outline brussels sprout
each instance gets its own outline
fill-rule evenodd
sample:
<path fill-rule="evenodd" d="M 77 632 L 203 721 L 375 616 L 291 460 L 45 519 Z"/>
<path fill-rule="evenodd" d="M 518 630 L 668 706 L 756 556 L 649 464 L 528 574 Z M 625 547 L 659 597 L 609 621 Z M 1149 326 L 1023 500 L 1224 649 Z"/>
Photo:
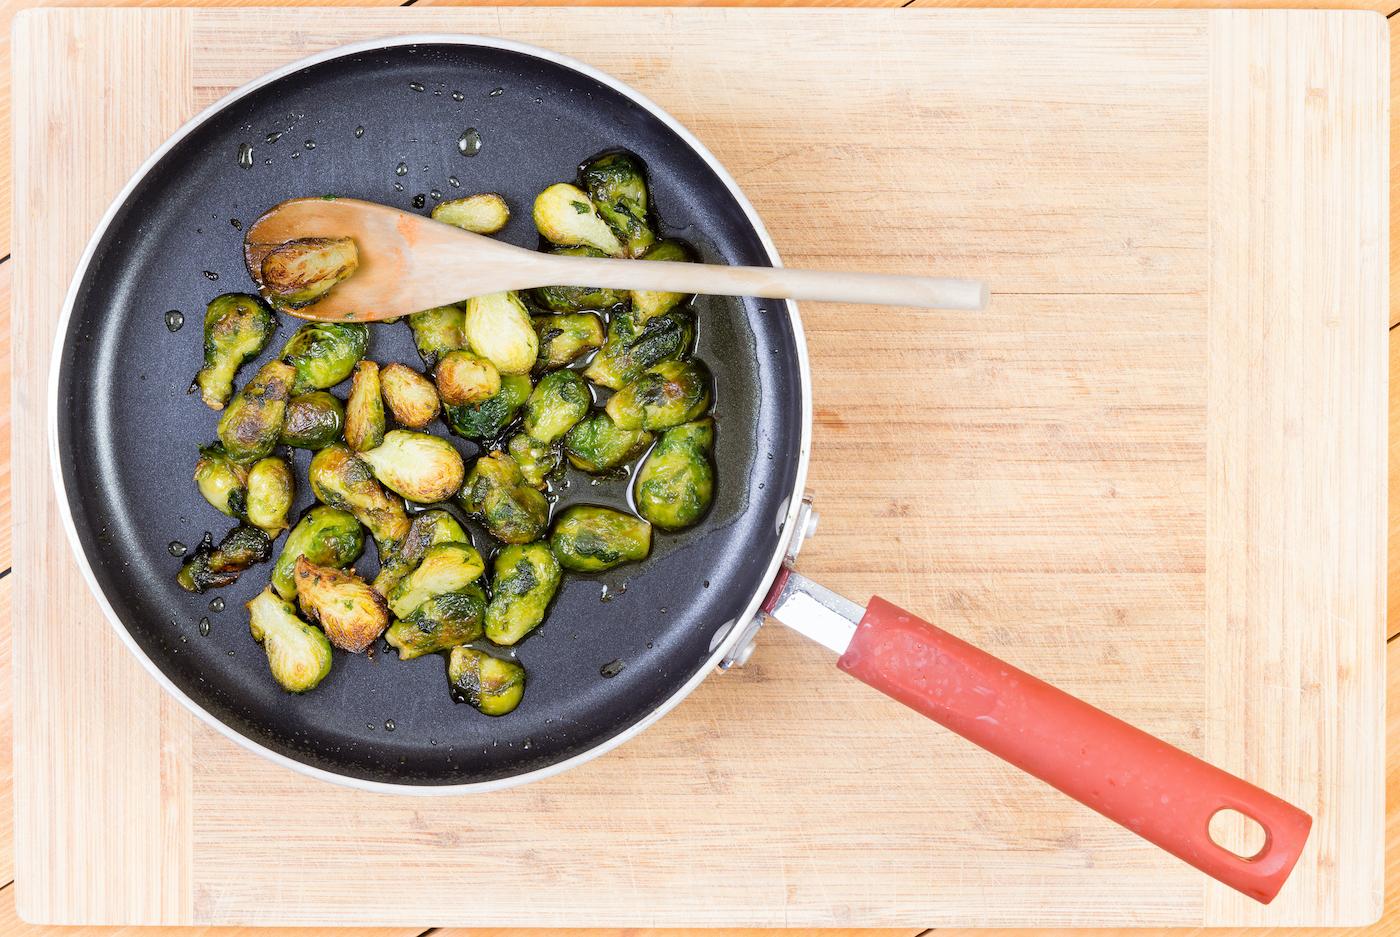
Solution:
<path fill-rule="evenodd" d="M 710 404 L 710 374 L 701 362 L 667 360 L 648 368 L 609 400 L 605 410 L 618 426 L 627 429 L 643 428 L 650 430 L 665 429 L 694 419 L 703 413 Z"/>
<path fill-rule="evenodd" d="M 586 246 L 594 248 L 609 256 L 619 257 L 624 255 L 625 249 L 609 227 L 599 215 L 589 195 L 574 185 L 559 182 L 548 187 L 537 196 L 533 208 L 533 220 L 540 234 L 549 241 L 560 246 Z"/>
<path fill-rule="evenodd" d="M 504 375 L 501 380 L 501 388 L 498 394 L 476 405 L 456 406 L 448 405 L 444 407 L 445 420 L 453 433 L 468 439 L 485 440 L 496 438 L 511 421 L 530 396 L 532 385 L 528 375 Z"/>
<path fill-rule="evenodd" d="M 215 548 L 207 537 L 184 564 L 177 576 L 177 583 L 187 591 L 200 593 L 209 589 L 225 587 L 235 582 L 241 573 L 253 564 L 267 559 L 271 551 L 271 541 L 263 531 L 255 527 L 240 524 L 232 529 Z"/>
<path fill-rule="evenodd" d="M 294 499 L 295 485 L 293 472 L 287 462 L 280 457 L 270 456 L 259 460 L 249 471 L 247 485 L 246 515 L 249 522 L 267 534 L 269 538 L 274 538 L 288 526 L 288 515 Z"/>
<path fill-rule="evenodd" d="M 295 561 L 294 574 L 300 608 L 310 620 L 320 625 L 333 645 L 353 653 L 364 652 L 389 624 L 388 610 L 383 597 L 352 571 L 348 573 L 334 567 L 315 565 L 302 556 Z"/>
<path fill-rule="evenodd" d="M 345 447 L 337 444 L 322 449 L 310 460 L 309 479 L 313 493 L 324 504 L 350 513 L 366 527 L 382 550 L 389 550 L 408 533 L 409 522 L 401 501 L 389 496 L 375 478 L 369 465 Z"/>
<path fill-rule="evenodd" d="M 562 446 L 559 442 L 541 443 L 523 432 L 511 438 L 506 449 L 519 468 L 525 481 L 532 486 L 543 491 L 546 487 L 547 479 L 563 465 L 563 455 Z"/>
<path fill-rule="evenodd" d="M 354 241 L 347 237 L 333 238 L 305 238 L 288 241 L 274 248 L 264 256 L 261 266 L 261 286 L 282 306 L 297 308 L 313 303 L 355 272 L 359 263 L 358 252 Z"/>
<path fill-rule="evenodd" d="M 490 640 L 501 645 L 515 645 L 542 622 L 548 606 L 559 588 L 562 576 L 560 566 L 547 543 L 541 541 L 530 544 L 507 546 L 498 553 L 493 564 L 492 599 L 485 612 L 485 633 Z"/>
<path fill-rule="evenodd" d="M 226 515 L 237 518 L 244 516 L 246 508 L 248 468 L 229 458 L 222 444 L 217 442 L 200 448 L 200 457 L 195 465 L 194 478 L 201 493 L 210 504 Z"/>
<path fill-rule="evenodd" d="M 639 325 L 633 313 L 615 315 L 609 329 L 608 339 L 584 372 L 585 377 L 601 386 L 618 390 L 637 378 L 644 370 L 664 360 L 687 357 L 694 343 L 695 327 L 693 314 L 686 310 L 675 310 Z"/>
<path fill-rule="evenodd" d="M 434 419 L 440 411 L 440 403 L 436 389 L 432 383 L 420 373 L 404 364 L 393 362 L 380 369 L 380 380 L 383 400 L 397 422 L 412 429 L 421 429 Z"/>
<path fill-rule="evenodd" d="M 572 465 L 585 471 L 596 474 L 610 472 L 643 450 L 652 440 L 652 433 L 638 429 L 623 429 L 617 426 L 605 411 L 597 411 L 571 429 L 565 438 L 565 452 Z"/>
<path fill-rule="evenodd" d="M 634 494 L 638 513 L 655 526 L 665 530 L 676 530 L 691 526 L 698 522 L 709 507 L 713 495 L 714 469 L 710 458 L 714 437 L 714 421 L 708 417 L 671 428 L 663 432 L 657 444 L 644 461 L 638 474 Z"/>
<path fill-rule="evenodd" d="M 466 302 L 464 320 L 464 335 L 472 350 L 490 361 L 502 375 L 528 373 L 534 366 L 538 352 L 538 340 L 525 307 L 517 295 L 511 292 L 500 292 L 471 298 Z"/>
<path fill-rule="evenodd" d="M 448 675 L 452 696 L 456 701 L 469 703 L 485 715 L 494 716 L 506 715 L 517 707 L 523 695 L 526 677 L 524 668 L 515 662 L 495 657 L 483 651 L 469 647 L 456 647 L 451 652 L 448 664 Z"/>
<path fill-rule="evenodd" d="M 390 609 L 397 618 L 406 618 L 428 599 L 445 593 L 461 591 L 477 580 L 484 571 L 484 563 L 478 551 L 467 543 L 442 543 L 427 548 L 416 568 L 401 579 L 388 593 L 387 600 Z"/>
<path fill-rule="evenodd" d="M 453 445 L 440 437 L 417 432 L 394 430 L 387 433 L 381 446 L 360 453 L 360 458 L 369 464 L 375 476 L 385 487 L 407 499 L 419 503 L 432 503 L 445 500 L 455 494 L 462 484 L 466 472 L 462 458 Z"/>
<path fill-rule="evenodd" d="M 294 694 L 312 690 L 329 674 L 332 663 L 331 644 L 320 630 L 300 619 L 292 605 L 278 596 L 268 587 L 246 604 L 250 615 L 250 629 L 253 639 L 263 645 L 273 677 L 282 688 Z"/>
<path fill-rule="evenodd" d="M 280 443 L 291 447 L 317 450 L 336 441 L 341 435 L 345 421 L 345 410 L 339 399 L 326 391 L 313 391 L 294 396 L 288 401 L 284 422 L 279 439 Z"/>
<path fill-rule="evenodd" d="M 214 299 L 207 307 L 204 320 L 204 365 L 194 378 L 205 404 L 216 411 L 222 409 L 233 394 L 233 380 L 240 365 L 260 354 L 276 328 L 276 317 L 258 297 L 246 294 L 225 294 Z"/>
<path fill-rule="evenodd" d="M 465 347 L 466 341 L 463 332 L 464 313 L 461 308 L 449 305 L 413 313 L 408 318 L 418 352 L 428 370 L 432 371 L 448 352 Z"/>
<path fill-rule="evenodd" d="M 297 597 L 297 588 L 294 574 L 296 560 L 303 556 L 317 566 L 343 568 L 350 565 L 362 552 L 364 541 L 364 530 L 354 516 L 344 511 L 323 505 L 310 508 L 292 529 L 273 568 L 271 583 L 281 597 L 289 600 Z"/>
<path fill-rule="evenodd" d="M 538 316 L 531 319 L 538 337 L 539 349 L 536 370 L 549 370 L 565 366 L 592 350 L 601 347 L 604 342 L 604 331 L 602 321 L 596 314 L 589 312 L 556 315 Z"/>
<path fill-rule="evenodd" d="M 471 544 L 471 539 L 458 521 L 446 510 L 437 509 L 424 512 L 415 516 L 404 539 L 382 557 L 380 570 L 373 584 L 375 589 L 384 595 L 417 565 L 428 548 L 440 543 L 458 543 Z"/>
<path fill-rule="evenodd" d="M 610 569 L 626 562 L 644 559 L 649 554 L 651 542 L 651 526 L 647 521 L 610 508 L 588 505 L 575 505 L 565 510 L 555 522 L 549 545 L 562 567 L 579 572 L 595 572 Z"/>
<path fill-rule="evenodd" d="M 547 286 L 531 290 L 531 298 L 542 307 L 556 313 L 571 313 L 586 310 L 608 310 L 628 301 L 628 291 L 595 287 Z M 588 246 L 556 247 L 551 248 L 550 253 L 564 256 L 607 257 L 604 252 Z"/>
<path fill-rule="evenodd" d="M 358 362 L 355 367 L 345 417 L 344 437 L 348 446 L 355 451 L 364 451 L 381 445 L 384 436 L 386 420 L 381 390 L 380 371 L 377 363 L 366 359 Z"/>
<path fill-rule="evenodd" d="M 432 219 L 480 234 L 495 234 L 505 227 L 510 217 L 509 209 L 503 197 L 495 193 L 480 193 L 471 196 L 440 202 L 431 212 Z"/>
<path fill-rule="evenodd" d="M 471 586 L 459 591 L 441 594 L 425 601 L 406 618 L 395 620 L 385 635 L 386 642 L 398 650 L 400 659 L 407 660 L 438 651 L 444 651 L 480 638 L 483 633 L 483 620 L 486 602 L 484 594 L 479 587 Z"/>
<path fill-rule="evenodd" d="M 359 360 L 364 357 L 368 347 L 368 329 L 366 325 L 357 323 L 310 322 L 300 327 L 284 347 L 282 358 L 296 369 L 296 381 L 292 393 L 299 394 L 310 390 L 330 388 L 349 376 Z"/>
<path fill-rule="evenodd" d="M 223 414 L 218 425 L 218 435 L 228 456 L 238 462 L 253 462 L 271 453 L 280 435 L 295 373 L 291 365 L 275 360 L 266 363 L 235 397 Z"/>
<path fill-rule="evenodd" d="M 587 414 L 592 401 L 592 395 L 587 383 L 573 370 L 560 370 L 544 375 L 528 399 L 524 412 L 523 427 L 526 433 L 540 442 L 549 443 L 561 437 Z"/>
<path fill-rule="evenodd" d="M 633 290 L 631 294 L 632 311 L 638 322 L 643 323 L 668 312 L 686 299 L 689 294 L 660 291 L 639 291 Z M 666 240 L 655 244 L 644 254 L 643 259 L 650 260 L 676 262 L 693 262 L 695 258 L 688 245 L 676 240 Z"/>
<path fill-rule="evenodd" d="M 439 362 L 434 376 L 437 389 L 443 403 L 458 406 L 477 404 L 494 396 L 500 391 L 501 376 L 492 361 L 465 350 L 455 350 L 445 355 Z"/>
<path fill-rule="evenodd" d="M 498 539 L 506 543 L 527 543 L 540 538 L 548 522 L 548 503 L 541 492 L 527 484 L 519 467 L 511 457 L 500 451 L 477 459 L 457 499 L 466 510 L 480 516 L 490 532 Z"/>
<path fill-rule="evenodd" d="M 602 155 L 585 164 L 580 171 L 581 179 L 600 215 L 626 247 L 628 256 L 640 258 L 655 241 L 655 236 L 648 222 L 648 192 L 644 173 L 639 160 L 627 153 L 615 152 Z"/>

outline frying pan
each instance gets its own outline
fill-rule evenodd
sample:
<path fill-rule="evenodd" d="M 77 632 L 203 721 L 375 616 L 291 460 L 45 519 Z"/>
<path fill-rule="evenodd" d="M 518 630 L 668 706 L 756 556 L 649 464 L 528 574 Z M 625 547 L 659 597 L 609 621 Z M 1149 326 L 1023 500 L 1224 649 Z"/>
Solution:
<path fill-rule="evenodd" d="M 621 145 L 645 160 L 664 233 L 685 238 L 712 264 L 778 265 L 777 251 L 740 189 L 703 145 L 642 95 L 582 63 L 517 43 L 476 37 L 436 36 L 377 41 L 320 54 L 252 82 L 190 121 L 139 170 L 99 225 L 72 283 L 56 342 L 50 401 L 52 460 L 61 509 L 83 573 L 123 641 L 165 689 L 217 730 L 268 759 L 325 780 L 389 792 L 454 793 L 502 788 L 562 771 L 623 743 L 678 703 L 715 666 L 744 658 L 762 611 L 833 649 L 842 669 L 1048 782 L 1224 882 L 1264 902 L 1276 895 L 1305 843 L 1311 819 L 1289 804 L 1094 709 L 877 598 L 864 610 L 789 568 L 816 517 L 802 497 L 811 435 L 810 375 L 798 311 L 790 302 L 698 297 L 699 353 L 716 375 L 718 425 L 716 502 L 704 523 L 680 535 L 661 535 L 648 561 L 595 577 L 569 576 L 541 630 L 517 649 L 530 681 L 523 703 L 509 717 L 493 720 L 451 702 L 440 659 L 401 661 L 391 654 L 337 656 L 332 673 L 314 693 L 291 697 L 268 678 L 263 652 L 251 639 L 242 605 L 262 588 L 265 570 L 255 569 L 219 594 L 223 610 L 176 587 L 170 547 L 228 527 L 188 482 L 198 446 L 213 438 L 216 417 L 185 392 L 201 353 L 200 311 L 217 293 L 248 290 L 239 229 L 270 206 L 295 195 L 338 194 L 410 208 L 474 191 L 499 190 L 517 210 L 502 238 L 532 247 L 536 239 L 523 205 L 588 155 Z M 1253 857 L 1240 857 L 1213 842 L 1206 826 L 1222 808 L 1242 812 L 1265 828 L 1265 846 Z M 558 503 L 626 503 L 627 480 L 572 475 Z M 382 361 L 417 358 L 406 326 L 374 328 L 369 355 Z M 306 452 L 296 451 L 300 511 L 310 505 Z M 484 143 L 468 158 L 453 145 L 471 127 Z M 289 324 L 249 372 L 278 352 Z M 190 326 L 168 329 L 170 310 L 182 311 Z"/>

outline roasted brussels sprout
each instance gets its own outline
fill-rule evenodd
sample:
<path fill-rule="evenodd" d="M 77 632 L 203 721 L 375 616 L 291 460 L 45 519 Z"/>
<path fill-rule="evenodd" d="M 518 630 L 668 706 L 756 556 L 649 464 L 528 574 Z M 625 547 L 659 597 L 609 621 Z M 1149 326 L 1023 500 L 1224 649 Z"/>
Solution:
<path fill-rule="evenodd" d="M 689 294 L 660 291 L 635 291 L 631 292 L 632 312 L 638 322 L 644 323 L 671 310 L 685 300 Z M 695 258 L 687 245 L 677 240 L 667 240 L 653 244 L 642 258 L 650 261 L 693 262 Z"/>
<path fill-rule="evenodd" d="M 483 620 L 486 603 L 484 594 L 479 587 L 469 586 L 462 590 L 434 596 L 421 604 L 405 619 L 396 619 L 385 634 L 386 642 L 396 648 L 401 659 L 411 659 L 430 653 L 447 650 L 480 638 L 483 633 Z"/>
<path fill-rule="evenodd" d="M 391 550 L 407 533 L 409 522 L 401 501 L 388 495 L 375 478 L 369 465 L 344 446 L 332 445 L 317 452 L 310 462 L 309 479 L 313 494 L 324 504 L 350 513 L 368 530 L 382 550 Z"/>
<path fill-rule="evenodd" d="M 460 307 L 449 305 L 426 310 L 411 314 L 408 319 L 417 349 L 427 369 L 431 372 L 448 352 L 465 347 L 466 342 L 463 332 L 464 313 Z"/>
<path fill-rule="evenodd" d="M 501 374 L 490 360 L 465 350 L 454 350 L 445 355 L 439 362 L 434 377 L 438 392 L 444 404 L 464 406 L 480 403 L 494 396 L 500 391 Z"/>
<path fill-rule="evenodd" d="M 601 347 L 605 341 L 602 320 L 590 311 L 557 315 L 538 316 L 531 319 L 540 343 L 536 366 L 536 370 L 551 370 L 565 366 L 592 350 Z"/>
<path fill-rule="evenodd" d="M 248 468 L 229 458 L 222 444 L 217 442 L 200 448 L 200 457 L 196 463 L 194 477 L 201 493 L 208 502 L 225 515 L 238 518 L 245 516 L 247 497 L 247 484 Z"/>
<path fill-rule="evenodd" d="M 579 572 L 595 572 L 610 569 L 626 562 L 644 559 L 649 554 L 651 542 L 651 526 L 647 521 L 610 508 L 590 505 L 576 505 L 564 510 L 555 523 L 550 538 L 550 547 L 562 567 Z"/>
<path fill-rule="evenodd" d="M 267 362 L 236 396 L 225 411 L 218 424 L 218 436 L 228 456 L 238 462 L 253 462 L 270 454 L 280 435 L 295 373 L 291 366 L 279 360 Z"/>
<path fill-rule="evenodd" d="M 391 551 L 381 557 L 381 568 L 373 584 L 375 589 L 385 596 L 406 575 L 417 565 L 428 548 L 440 543 L 464 543 L 470 545 L 471 539 L 458 521 L 446 510 L 436 509 L 423 512 L 414 517 L 405 538 Z"/>
<path fill-rule="evenodd" d="M 694 316 L 687 310 L 677 309 L 639 325 L 632 311 L 615 315 L 609 329 L 608 339 L 584 372 L 585 377 L 601 386 L 618 390 L 637 378 L 644 370 L 664 360 L 687 357 L 694 343 L 695 331 Z"/>
<path fill-rule="evenodd" d="M 573 370 L 560 370 L 545 375 L 536 386 L 526 404 L 523 422 L 524 431 L 536 440 L 545 443 L 553 442 L 565 434 L 588 413 L 593 398 L 587 383 Z"/>
<path fill-rule="evenodd" d="M 618 467 L 643 450 L 652 440 L 652 433 L 638 429 L 623 429 L 617 426 L 605 411 L 597 411 L 571 429 L 565 438 L 565 452 L 572 465 L 585 471 L 596 474 L 607 473 Z"/>
<path fill-rule="evenodd" d="M 354 516 L 345 511 L 323 505 L 317 505 L 308 510 L 290 532 L 281 553 L 273 566 L 271 584 L 283 599 L 296 599 L 297 589 L 294 572 L 297 559 L 303 556 L 317 566 L 343 568 L 349 566 L 362 552 L 364 541 L 364 530 Z"/>
<path fill-rule="evenodd" d="M 448 664 L 448 675 L 453 699 L 470 704 L 485 715 L 494 716 L 504 715 L 515 709 L 523 696 L 525 684 L 525 669 L 517 663 L 495 657 L 483 651 L 469 647 L 456 647 L 451 652 Z"/>
<path fill-rule="evenodd" d="M 466 302 L 464 320 L 464 335 L 472 350 L 490 361 L 502 375 L 528 373 L 534 366 L 538 352 L 538 340 L 525 306 L 516 294 L 511 292 L 500 292 L 471 298 Z"/>
<path fill-rule="evenodd" d="M 345 417 L 344 437 L 347 444 L 354 451 L 364 451 L 381 445 L 384 436 L 386 420 L 381 390 L 380 372 L 378 364 L 369 360 L 361 360 L 355 366 Z"/>
<path fill-rule="evenodd" d="M 510 217 L 509 209 L 503 197 L 495 193 L 480 193 L 470 196 L 441 202 L 431 211 L 431 218 L 479 234 L 495 234 L 505 227 Z"/>
<path fill-rule="evenodd" d="M 231 529 L 216 548 L 207 539 L 197 547 L 193 555 L 185 562 L 177 576 L 177 583 L 188 591 L 198 593 L 211 589 L 224 587 L 233 584 L 242 572 L 255 563 L 267 560 L 271 550 L 271 541 L 261 529 L 247 525 L 240 525 Z"/>
<path fill-rule="evenodd" d="M 506 375 L 501 377 L 501 389 L 496 395 L 476 405 L 456 406 L 448 405 L 444 407 L 445 420 L 452 432 L 465 438 L 477 440 L 488 440 L 498 437 L 515 416 L 530 396 L 532 385 L 528 375 Z"/>
<path fill-rule="evenodd" d="M 706 410 L 710 402 L 710 375 L 704 365 L 697 361 L 666 360 L 648 368 L 609 400 L 606 407 L 607 413 L 619 427 L 627 429 L 641 428 L 651 430 L 665 429 L 695 419 Z"/>
<path fill-rule="evenodd" d="M 648 196 L 647 185 L 642 167 L 636 158 L 622 151 L 602 155 L 585 164 L 581 170 L 581 178 L 599 214 L 622 242 L 629 257 L 641 257 L 656 240 L 648 221 Z"/>
<path fill-rule="evenodd" d="M 233 394 L 233 380 L 240 366 L 258 355 L 264 348 L 276 328 L 276 318 L 270 309 L 258 297 L 246 294 L 225 294 L 214 299 L 207 307 L 204 319 L 204 365 L 194 378 L 205 404 L 216 410 L 222 409 Z"/>
<path fill-rule="evenodd" d="M 369 464 L 375 476 L 385 487 L 411 501 L 419 503 L 432 503 L 446 500 L 460 489 L 465 475 L 464 461 L 454 446 L 445 439 L 428 434 L 403 430 L 392 430 L 386 434 L 381 445 L 359 454 L 361 458 Z"/>
<path fill-rule="evenodd" d="M 507 447 L 508 453 L 518 466 L 525 481 L 535 488 L 545 490 L 547 483 L 547 478 L 558 470 L 563 464 L 563 455 L 562 446 L 560 442 L 543 443 L 524 433 L 520 433 L 511 438 Z"/>
<path fill-rule="evenodd" d="M 467 511 L 479 515 L 492 534 L 505 543 L 523 544 L 539 539 L 548 523 L 548 503 L 541 492 L 527 483 L 517 463 L 506 453 L 495 452 L 477 459 L 457 499 Z"/>
<path fill-rule="evenodd" d="M 421 429 L 437 416 L 440 410 L 440 401 L 434 384 L 416 370 L 398 362 L 393 362 L 380 369 L 380 381 L 383 400 L 396 421 L 404 426 L 414 429 Z"/>
<path fill-rule="evenodd" d="M 574 185 L 559 182 L 548 187 L 537 196 L 533 208 L 533 220 L 540 234 L 549 241 L 559 246 L 590 246 L 609 256 L 618 257 L 625 255 L 625 249 L 609 227 L 599 215 L 589 195 Z"/>
<path fill-rule="evenodd" d="M 283 349 L 283 359 L 297 370 L 293 394 L 300 394 L 310 390 L 330 388 L 349 376 L 359 360 L 364 357 L 368 347 L 368 327 L 359 323 L 309 322 L 300 327 Z"/>
<path fill-rule="evenodd" d="M 548 286 L 531 289 L 531 298 L 543 308 L 556 313 L 571 313 L 586 310 L 606 311 L 628 301 L 628 291 L 594 287 Z M 549 250 L 552 254 L 568 256 L 607 257 L 604 252 L 588 246 L 556 247 Z"/>
<path fill-rule="evenodd" d="M 288 515 L 294 499 L 295 489 L 294 475 L 288 463 L 280 457 L 270 456 L 257 461 L 248 472 L 246 515 L 249 522 L 263 531 L 270 538 L 274 538 L 288 526 Z"/>
<path fill-rule="evenodd" d="M 292 693 L 302 693 L 313 689 L 329 674 L 332 663 L 331 644 L 320 630 L 299 618 L 293 606 L 267 587 L 246 605 L 250 615 L 250 629 L 253 639 L 263 645 L 273 677 L 282 688 Z"/>
<path fill-rule="evenodd" d="M 318 450 L 340 438 L 345 422 L 345 410 L 339 399 L 325 391 L 313 391 L 291 397 L 288 402 L 279 442 L 290 447 Z"/>
<path fill-rule="evenodd" d="M 461 591 L 476 581 L 484 571 L 484 563 L 478 551 L 467 543 L 441 543 L 428 548 L 416 568 L 401 579 L 389 592 L 387 598 L 389 607 L 395 616 L 402 619 L 407 617 L 428 599 L 445 593 Z"/>
<path fill-rule="evenodd" d="M 315 565 L 302 556 L 295 561 L 294 571 L 299 607 L 311 621 L 319 623 L 332 645 L 353 653 L 364 652 L 389 624 L 388 610 L 384 598 L 360 577 L 333 567 Z"/>
<path fill-rule="evenodd" d="M 542 541 L 524 545 L 514 545 L 503 548 L 497 555 L 493 564 L 492 599 L 485 612 L 485 633 L 490 640 L 501 645 L 514 645 L 540 624 L 560 584 L 562 576 L 560 565 L 547 543 Z"/>
<path fill-rule="evenodd" d="M 261 286 L 282 306 L 297 308 L 313 303 L 354 273 L 359 263 L 358 252 L 354 241 L 347 237 L 332 238 L 305 238 L 288 241 L 274 248 L 264 256 L 261 266 Z"/>
<path fill-rule="evenodd" d="M 644 461 L 638 474 L 634 494 L 638 513 L 655 526 L 665 530 L 676 530 L 691 526 L 698 522 L 709 507 L 713 495 L 714 471 L 710 456 L 714 439 L 714 421 L 708 417 L 667 429 L 662 433 L 657 444 Z"/>

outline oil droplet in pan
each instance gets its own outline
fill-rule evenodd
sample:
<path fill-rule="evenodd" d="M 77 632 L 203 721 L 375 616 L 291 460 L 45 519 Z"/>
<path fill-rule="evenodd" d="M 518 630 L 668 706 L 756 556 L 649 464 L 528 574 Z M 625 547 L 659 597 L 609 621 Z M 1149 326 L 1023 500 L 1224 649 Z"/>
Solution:
<path fill-rule="evenodd" d="M 226 606 L 225 599 L 221 596 L 216 596 L 209 602 L 209 607 L 210 611 L 215 613 L 222 612 Z"/>
<path fill-rule="evenodd" d="M 239 147 L 237 160 L 240 167 L 247 169 L 254 165 L 254 150 L 251 144 L 246 143 L 242 143 Z"/>
<path fill-rule="evenodd" d="M 354 137 L 357 139 L 364 137 L 365 129 L 363 126 L 357 126 L 354 131 Z"/>
<path fill-rule="evenodd" d="M 265 142 L 269 144 L 275 144 L 282 136 L 284 132 L 279 131 L 268 133 L 265 138 Z"/>
<path fill-rule="evenodd" d="M 179 541 L 171 541 L 168 545 L 168 551 L 172 556 L 177 557 L 183 556 L 187 553 L 188 549 L 186 545 Z"/>
<path fill-rule="evenodd" d="M 402 177 L 407 174 L 408 170 L 407 166 L 405 162 L 400 162 L 395 169 L 395 175 Z"/>
<path fill-rule="evenodd" d="M 458 91 L 452 91 L 451 94 L 451 98 L 455 101 L 460 102 L 464 100 L 465 96 L 462 92 Z"/>
<path fill-rule="evenodd" d="M 166 312 L 164 318 L 167 329 L 172 333 L 180 330 L 184 324 L 185 318 L 182 312 L 178 310 L 171 310 Z"/>
<path fill-rule="evenodd" d="M 504 89 L 501 87 L 496 87 L 488 93 L 488 97 L 498 97 L 503 94 Z"/>
<path fill-rule="evenodd" d="M 414 81 L 409 83 L 409 88 L 414 91 L 420 93 L 424 91 L 424 86 L 422 83 Z"/>
<path fill-rule="evenodd" d="M 614 677 L 623 671 L 625 667 L 624 662 L 618 658 L 603 665 L 600 669 L 599 674 L 605 678 L 610 678 Z"/>
<path fill-rule="evenodd" d="M 211 629 L 211 623 L 207 617 L 202 617 L 198 624 L 199 635 L 207 637 L 210 633 Z"/>
<path fill-rule="evenodd" d="M 480 152 L 482 145 L 482 137 L 475 127 L 465 129 L 460 136 L 457 144 L 460 154 L 471 158 Z"/>

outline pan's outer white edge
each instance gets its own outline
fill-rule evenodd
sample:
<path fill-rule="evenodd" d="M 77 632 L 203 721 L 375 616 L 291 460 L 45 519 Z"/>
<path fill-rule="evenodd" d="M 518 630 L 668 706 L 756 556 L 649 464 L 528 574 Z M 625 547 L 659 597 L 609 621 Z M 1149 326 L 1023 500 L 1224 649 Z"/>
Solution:
<path fill-rule="evenodd" d="M 761 220 L 732 177 L 702 143 L 660 107 L 624 83 L 573 58 L 525 43 L 474 35 L 426 34 L 374 40 L 337 47 L 285 65 L 236 89 L 188 121 L 145 161 L 110 205 L 86 247 L 67 291 L 52 350 L 48 387 L 48 436 L 50 462 L 61 519 L 81 573 L 119 638 L 140 663 L 165 690 L 207 724 L 242 747 L 290 769 L 324 781 L 381 793 L 448 795 L 499 790 L 552 776 L 602 755 L 638 735 L 689 695 L 731 649 L 746 629 L 741 625 L 753 618 L 782 561 L 805 486 L 811 443 L 811 376 L 804 333 L 796 304 L 786 302 L 796 344 L 801 385 L 801 439 L 797 474 L 782 523 L 783 533 L 758 590 L 742 615 L 707 660 L 684 686 L 634 725 L 589 750 L 542 769 L 492 781 L 455 785 L 392 784 L 350 777 L 307 765 L 267 748 L 230 727 L 195 703 L 155 666 L 127 630 L 98 585 L 77 535 L 62 474 L 58 441 L 58 377 L 65 339 L 77 294 L 96 249 L 116 213 L 149 171 L 169 150 L 215 114 L 256 89 L 309 66 L 336 58 L 398 46 L 420 44 L 450 44 L 489 47 L 521 53 L 564 66 L 619 91 L 665 123 L 709 165 L 743 210 L 774 266 L 781 266 L 779 255 Z"/>

